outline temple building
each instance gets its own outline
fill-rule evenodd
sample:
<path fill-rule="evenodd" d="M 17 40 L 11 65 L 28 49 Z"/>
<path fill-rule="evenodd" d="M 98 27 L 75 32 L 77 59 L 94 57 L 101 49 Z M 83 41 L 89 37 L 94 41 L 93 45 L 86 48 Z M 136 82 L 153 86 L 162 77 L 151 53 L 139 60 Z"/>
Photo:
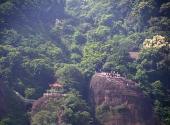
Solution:
<path fill-rule="evenodd" d="M 51 84 L 48 86 L 52 89 L 59 90 L 63 88 L 63 85 L 59 83 L 55 82 L 57 83 Z"/>
<path fill-rule="evenodd" d="M 62 96 L 61 91 L 63 89 L 63 85 L 57 82 L 54 83 L 49 85 L 50 89 L 46 91 L 47 92 L 43 94 L 44 97 L 48 97 L 57 96 Z"/>

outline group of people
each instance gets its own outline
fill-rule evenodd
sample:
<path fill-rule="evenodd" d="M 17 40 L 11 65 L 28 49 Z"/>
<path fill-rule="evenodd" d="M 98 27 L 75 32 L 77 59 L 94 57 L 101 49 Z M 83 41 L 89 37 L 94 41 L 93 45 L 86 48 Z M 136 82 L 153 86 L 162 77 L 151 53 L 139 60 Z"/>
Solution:
<path fill-rule="evenodd" d="M 104 75 L 108 76 L 109 78 L 114 77 L 118 78 L 122 76 L 117 72 L 115 71 L 109 71 L 111 72 L 105 71 L 98 70 L 100 71 L 95 71 L 95 73 L 102 73 Z"/>
<path fill-rule="evenodd" d="M 109 72 L 111 73 L 106 72 L 106 76 L 110 77 L 108 78 L 114 78 L 112 77 L 116 78 L 120 78 L 122 76 L 120 74 L 114 71 Z M 124 83 L 127 85 L 125 86 L 129 86 L 128 82 Z M 122 85 L 122 82 L 118 82 L 121 83 Z"/>
<path fill-rule="evenodd" d="M 110 72 L 106 72 L 106 76 L 110 77 L 114 77 L 119 78 L 121 76 L 118 72 L 112 71 Z"/>

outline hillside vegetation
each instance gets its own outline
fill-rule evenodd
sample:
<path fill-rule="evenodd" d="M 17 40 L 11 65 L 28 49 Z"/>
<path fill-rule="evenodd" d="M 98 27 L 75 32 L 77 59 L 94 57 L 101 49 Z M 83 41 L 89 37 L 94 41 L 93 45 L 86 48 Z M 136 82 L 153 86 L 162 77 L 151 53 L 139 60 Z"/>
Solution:
<path fill-rule="evenodd" d="M 170 125 L 170 119 L 170 66 L 170 1 L 168 0 L 0 0 L 0 81 L 8 86 L 10 91 L 14 90 L 18 92 L 26 98 L 35 99 L 39 98 L 48 87 L 48 85 L 57 80 L 64 84 L 65 88 L 63 91 L 70 94 L 65 100 L 61 100 L 62 104 L 58 102 L 50 103 L 49 108 L 44 109 L 37 114 L 33 119 L 33 125 L 54 125 L 54 115 L 50 119 L 47 114 L 56 107 L 63 105 L 69 109 L 65 112 L 66 122 L 62 124 L 71 125 L 79 125 L 83 123 L 86 125 L 90 124 L 94 125 L 96 123 L 94 114 L 92 112 L 88 103 L 88 88 L 91 77 L 96 71 L 109 71 L 113 70 L 130 79 L 137 81 L 139 85 L 147 96 L 151 97 L 154 107 L 154 111 L 159 117 L 163 125 Z M 27 121 L 23 122 L 19 121 L 20 117 L 14 118 L 15 113 L 8 112 L 0 116 L 0 125 L 14 125 L 23 123 L 25 125 Z M 139 53 L 139 58 L 135 59 L 130 56 L 128 52 L 135 52 Z M 79 104 L 84 109 L 79 109 Z M 26 116 L 27 112 L 22 113 Z M 41 123 L 42 119 L 46 120 Z M 79 113 L 83 110 L 83 114 Z"/>

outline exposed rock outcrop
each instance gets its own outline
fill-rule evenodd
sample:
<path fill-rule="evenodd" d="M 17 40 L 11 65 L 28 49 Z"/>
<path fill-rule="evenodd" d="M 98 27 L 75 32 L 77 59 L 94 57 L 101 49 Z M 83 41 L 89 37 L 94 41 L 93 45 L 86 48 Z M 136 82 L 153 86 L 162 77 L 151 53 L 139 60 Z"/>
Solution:
<path fill-rule="evenodd" d="M 31 114 L 33 115 L 38 112 L 40 111 L 45 107 L 46 107 L 47 104 L 51 101 L 59 100 L 62 96 L 61 94 L 55 94 L 57 95 L 53 95 L 48 97 L 49 96 L 44 96 L 40 98 L 34 102 L 32 107 Z"/>
<path fill-rule="evenodd" d="M 145 97 L 141 90 L 135 85 L 136 83 L 130 80 L 128 80 L 122 77 L 110 76 L 105 73 L 96 73 L 92 78 L 90 85 L 90 95 L 93 107 L 94 107 L 95 111 L 95 115 L 102 125 L 160 125 L 155 120 L 154 115 L 152 110 L 152 106 L 149 98 Z"/>
<path fill-rule="evenodd" d="M 53 121 L 54 123 L 58 125 L 62 125 L 63 122 L 64 124 L 63 111 L 65 109 L 60 108 L 60 106 L 57 106 L 60 101 L 60 99 L 61 99 L 66 96 L 66 94 L 62 94 L 61 91 L 63 87 L 63 85 L 56 82 L 57 83 L 54 83 L 49 85 L 50 89 L 45 92 L 42 97 L 41 97 L 33 103 L 31 113 L 31 122 L 35 122 L 36 121 L 36 117 L 38 116 L 35 116 L 39 113 L 43 113 L 47 114 L 52 112 L 48 110 L 53 110 L 53 114 L 55 114 L 55 121 Z M 47 111 L 45 112 L 42 111 Z M 42 117 L 44 116 L 39 116 Z M 41 118 L 44 119 L 46 118 Z"/>

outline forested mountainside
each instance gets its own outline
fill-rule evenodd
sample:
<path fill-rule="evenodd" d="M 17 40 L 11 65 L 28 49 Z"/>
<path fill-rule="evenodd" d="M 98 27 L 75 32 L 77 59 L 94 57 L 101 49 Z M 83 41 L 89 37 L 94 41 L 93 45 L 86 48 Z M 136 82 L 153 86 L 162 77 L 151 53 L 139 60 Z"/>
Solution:
<path fill-rule="evenodd" d="M 0 0 L 0 84 L 3 84 L 1 88 L 6 95 L 0 94 L 2 102 L 0 107 L 0 111 L 4 107 L 10 103 L 10 97 L 18 102 L 18 106 L 22 104 L 19 99 L 12 96 L 13 91 L 16 91 L 26 98 L 33 99 L 38 99 L 43 94 L 50 84 L 58 80 L 64 87 L 61 93 L 67 93 L 66 97 L 62 98 L 58 101 L 50 101 L 45 108 L 43 108 L 34 114 L 30 124 L 39 125 L 56 124 L 56 114 L 59 108 L 63 105 L 65 110 L 62 113 L 64 117 L 64 124 L 71 125 L 89 125 L 100 124 L 96 119 L 89 101 L 89 86 L 92 75 L 97 71 L 103 71 L 107 72 L 114 71 L 118 72 L 123 76 L 129 79 L 136 81 L 138 87 L 142 89 L 144 94 L 151 99 L 155 115 L 159 116 L 162 125 L 170 125 L 170 119 L 170 53 L 170 0 Z M 29 124 L 26 118 L 21 119 L 19 115 L 15 115 L 16 110 L 3 110 L 6 112 L 0 114 L 0 125 L 14 125 L 18 124 L 24 125 Z M 29 112 L 22 110 L 21 115 L 31 117 Z M 8 101 L 2 101 L 8 98 Z"/>

